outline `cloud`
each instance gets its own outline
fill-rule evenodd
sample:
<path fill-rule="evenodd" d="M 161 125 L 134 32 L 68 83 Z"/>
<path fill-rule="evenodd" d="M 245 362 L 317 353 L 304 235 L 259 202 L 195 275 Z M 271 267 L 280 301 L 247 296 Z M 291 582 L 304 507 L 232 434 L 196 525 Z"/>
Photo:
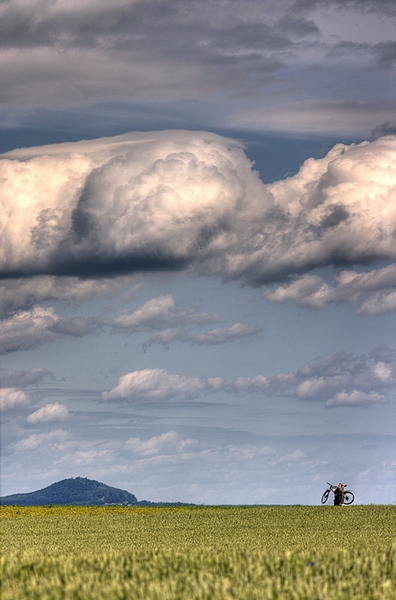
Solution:
<path fill-rule="evenodd" d="M 336 6 L 339 8 L 353 9 L 359 11 L 371 11 L 386 14 L 395 14 L 395 8 L 392 0 L 316 0 L 294 0 L 291 4 L 294 9 L 301 10 L 307 10 L 317 6 L 322 7 L 327 7 L 330 5 Z"/>
<path fill-rule="evenodd" d="M 203 334 L 189 336 L 188 340 L 195 344 L 204 345 L 215 345 L 225 343 L 236 339 L 240 339 L 257 334 L 261 330 L 257 327 L 244 325 L 240 323 L 237 323 L 227 328 L 221 328 L 210 330 Z"/>
<path fill-rule="evenodd" d="M 203 442 L 193 438 L 186 438 L 176 431 L 169 431 L 157 436 L 154 436 L 146 440 L 136 437 L 129 438 L 125 444 L 126 449 L 139 457 L 145 463 L 156 457 L 163 459 L 169 459 L 173 462 L 181 460 L 183 461 L 196 459 L 206 461 L 215 455 L 223 455 L 223 459 L 236 461 L 262 457 L 274 454 L 275 452 L 274 448 L 267 445 L 263 446 L 250 444 L 227 444 L 219 442 L 214 444 L 213 443 Z"/>
<path fill-rule="evenodd" d="M 93 279 L 82 279 L 75 277 L 38 276 L 29 278 L 11 279 L 0 281 L 0 318 L 23 309 L 29 309 L 35 305 L 47 301 L 60 300 L 71 302 L 86 300 L 96 296 L 112 296 L 124 288 L 129 288 L 129 293 L 133 293 L 138 287 L 133 277 L 124 277 Z"/>
<path fill-rule="evenodd" d="M 328 57 L 332 59 L 342 59 L 354 53 L 357 61 L 361 60 L 366 66 L 369 62 L 373 62 L 377 67 L 385 69 L 392 69 L 396 59 L 395 53 L 396 47 L 394 41 L 382 42 L 373 45 L 366 43 L 359 43 L 348 41 L 340 41 L 331 48 L 328 53 Z"/>
<path fill-rule="evenodd" d="M 32 434 L 26 438 L 19 441 L 12 445 L 12 449 L 18 452 L 32 451 L 44 445 L 47 445 L 57 447 L 58 444 L 66 441 L 68 437 L 68 433 L 65 430 L 59 429 L 47 433 L 37 434 Z"/>
<path fill-rule="evenodd" d="M 142 307 L 133 312 L 122 312 L 113 317 L 103 314 L 97 317 L 87 318 L 76 317 L 72 318 L 65 318 L 58 315 L 53 307 L 45 308 L 36 305 L 32 310 L 15 312 L 11 317 L 0 320 L 0 354 L 21 350 L 28 350 L 57 339 L 63 336 L 81 337 L 108 327 L 113 334 L 133 334 L 138 332 L 160 330 L 143 344 L 144 351 L 154 343 L 160 343 L 167 347 L 171 342 L 179 340 L 185 343 L 204 344 L 210 345 L 223 343 L 255 334 L 260 329 L 238 323 L 228 328 L 211 330 L 202 335 L 190 335 L 187 330 L 192 326 L 200 326 L 220 320 L 219 315 L 201 312 L 195 307 L 190 307 L 181 311 L 176 310 L 174 296 L 168 295 L 154 298 L 144 303 Z M 70 291 L 69 298 L 78 294 L 79 299 L 92 293 L 108 292 L 108 281 L 102 286 L 97 286 L 88 281 L 86 286 L 76 283 L 75 289 Z M 64 283 L 59 285 L 59 291 L 63 289 Z M 21 304 L 26 301 L 22 294 Z M 116 282 L 115 289 L 119 289 Z M 43 290 L 42 295 L 47 293 Z"/>
<path fill-rule="evenodd" d="M 290 396 L 298 400 L 323 402 L 328 407 L 345 405 L 356 406 L 367 406 L 371 404 L 388 402 L 396 384 L 396 375 L 394 351 L 384 346 L 375 349 L 367 354 L 357 355 L 342 351 L 323 358 L 318 358 L 302 366 L 294 373 L 280 373 L 270 376 L 259 375 L 252 377 L 237 377 L 233 383 L 227 384 L 221 377 L 207 378 L 173 374 L 161 369 L 146 369 L 125 374 L 119 378 L 116 387 L 102 393 L 102 401 L 133 402 L 184 400 L 194 399 L 204 394 L 209 394 L 224 390 L 230 393 L 242 396 L 246 394 L 259 394 L 267 396 Z"/>
<path fill-rule="evenodd" d="M 181 437 L 176 431 L 169 431 L 158 436 L 154 436 L 149 439 L 144 441 L 137 437 L 131 438 L 128 439 L 125 445 L 126 449 L 140 456 L 145 457 L 161 454 L 172 454 L 178 451 L 183 450 L 190 445 L 196 443 L 196 440 L 188 439 L 181 439 Z"/>
<path fill-rule="evenodd" d="M 148 301 L 139 309 L 131 313 L 123 313 L 113 318 L 102 319 L 102 323 L 110 326 L 114 333 L 133 333 L 139 331 L 145 331 L 155 329 L 169 329 L 169 325 L 173 326 L 178 325 L 205 324 L 218 321 L 220 315 L 203 313 L 194 308 L 190 308 L 183 311 L 179 311 L 175 310 L 175 301 L 172 295 L 167 295 L 154 298 Z"/>
<path fill-rule="evenodd" d="M 23 0 L 0 3 L 0 52 L 2 68 L 2 86 L 0 90 L 1 119 L 5 127 L 38 128 L 80 132 L 104 131 L 125 130 L 136 125 L 149 129 L 155 127 L 242 128 L 250 108 L 249 128 L 285 131 L 285 126 L 296 132 L 333 132 L 340 127 L 334 117 L 357 136 L 376 126 L 379 114 L 384 121 L 392 118 L 394 107 L 386 104 L 389 87 L 384 82 L 378 103 L 371 102 L 376 96 L 367 81 L 378 86 L 378 65 L 387 65 L 392 59 L 390 44 L 394 38 L 389 19 L 383 19 L 393 11 L 392 2 L 303 2 L 266 0 L 264 10 L 262 0 L 195 0 L 186 7 L 185 2 L 160 0 L 154 2 L 114 0 L 110 3 L 94 0 L 81 6 L 70 1 L 59 3 L 35 0 L 34 5 Z M 359 44 L 342 56 L 342 69 L 331 72 L 334 62 L 328 56 L 328 50 L 340 43 L 350 44 L 350 32 L 356 33 L 357 20 L 372 43 L 365 43 L 364 56 L 376 55 L 377 62 L 359 61 Z M 339 105 L 329 118 L 323 114 L 310 118 L 314 106 L 300 106 L 299 99 L 335 101 L 344 96 L 347 85 L 350 107 Z M 319 71 L 328 71 L 332 84 L 324 87 Z M 329 33 L 320 18 L 334 27 Z M 265 119 L 275 109 L 278 118 Z M 346 26 L 337 28 L 341 14 Z M 355 117 L 364 108 L 366 117 Z M 350 85 L 352 73 L 354 85 Z"/>
<path fill-rule="evenodd" d="M 389 120 L 378 125 L 373 129 L 370 136 L 374 139 L 385 136 L 396 136 L 396 120 L 391 121 Z"/>
<path fill-rule="evenodd" d="M 383 395 L 376 393 L 367 393 L 355 390 L 351 392 L 345 392 L 347 391 L 338 392 L 335 396 L 331 398 L 326 401 L 326 407 L 349 406 L 369 406 L 373 404 L 380 403 L 385 403 L 389 400 Z"/>
<path fill-rule="evenodd" d="M 107 392 L 102 392 L 102 400 L 107 401 L 118 401 L 135 402 L 188 400 L 196 398 L 204 393 L 212 393 L 220 390 L 223 386 L 223 380 L 220 378 L 210 378 L 206 379 L 197 377 L 173 374 L 158 368 L 153 369 L 146 369 L 125 374 L 118 379 L 117 386 Z"/>
<path fill-rule="evenodd" d="M 389 293 L 379 293 L 373 294 L 367 299 L 363 302 L 358 312 L 362 314 L 374 315 L 383 314 L 395 310 L 396 304 L 396 292 Z"/>
<path fill-rule="evenodd" d="M 34 368 L 26 370 L 19 370 L 0 368 L 0 383 L 2 387 L 17 387 L 22 388 L 41 383 L 45 379 L 53 379 L 54 377 L 52 372 L 43 368 Z"/>
<path fill-rule="evenodd" d="M 241 339 L 258 333 L 260 328 L 237 323 L 229 327 L 210 330 L 200 335 L 194 335 L 187 333 L 190 325 L 203 325 L 220 320 L 219 314 L 210 314 L 200 312 L 194 307 L 181 311 L 175 310 L 175 301 L 172 295 L 166 295 L 149 300 L 139 309 L 131 313 L 124 312 L 114 317 L 106 317 L 98 320 L 101 324 L 110 326 L 112 333 L 119 333 L 130 334 L 140 331 L 160 330 L 149 338 L 143 345 L 144 350 L 155 343 L 168 347 L 171 342 L 178 341 L 201 345 L 212 345 L 224 343 L 237 339 Z"/>
<path fill-rule="evenodd" d="M 31 85 L 30 102 L 40 106 L 64 101 L 85 102 L 96 96 L 101 102 L 134 100 L 138 102 L 167 98 L 203 96 L 216 89 L 235 90 L 238 83 L 254 89 L 282 66 L 281 59 L 273 53 L 288 48 L 296 33 L 293 28 L 286 37 L 283 26 L 268 25 L 259 2 L 244 1 L 238 4 L 227 2 L 226 9 L 215 1 L 205 2 L 199 0 L 186 7 L 184 3 L 177 1 L 171 3 L 159 0 L 151 2 L 116 0 L 110 4 L 95 0 L 84 6 L 49 4 L 43 0 L 36 0 L 34 8 L 21 0 L 0 5 L 0 35 L 2 52 L 5 63 L 2 102 L 9 107 L 13 101 L 22 104 Z M 300 26 L 298 33 L 312 35 L 312 26 L 306 31 Z M 271 12 L 279 12 L 274 3 Z M 20 81 L 19 94 L 15 79 Z"/>
<path fill-rule="evenodd" d="M 316 135 L 318 131 L 331 137 L 337 135 L 343 137 L 347 135 L 353 137 L 367 136 L 376 126 L 379 120 L 388 122 L 393 116 L 393 100 L 386 101 L 358 100 L 346 100 L 342 94 L 340 98 L 311 98 L 295 101 L 287 101 L 268 106 L 259 105 L 252 108 L 248 107 L 240 111 L 236 119 L 238 128 L 252 131 L 256 130 L 277 132 L 282 130 L 282 123 L 284 130 L 302 134 Z M 226 124 L 230 129 L 233 125 L 232 121 L 236 117 L 232 114 Z"/>
<path fill-rule="evenodd" d="M 300 400 L 307 400 L 324 401 L 326 407 L 333 407 L 345 405 L 352 406 L 367 406 L 372 404 L 389 402 L 389 395 L 394 390 L 396 383 L 396 373 L 394 359 L 394 352 L 384 347 L 374 349 L 370 354 L 355 355 L 345 352 L 338 352 L 325 358 L 319 358 L 301 367 L 294 373 L 281 373 L 267 377 L 260 375 L 253 377 L 239 377 L 227 389 L 236 394 L 251 393 L 269 395 L 283 395 L 292 396 Z"/>
<path fill-rule="evenodd" d="M 80 337 L 93 332 L 96 326 L 91 319 L 83 319 L 79 317 L 69 318 L 63 318 L 58 315 L 53 307 L 45 308 L 37 306 L 29 311 L 20 311 L 10 318 L 0 321 L 0 354 L 3 354 L 20 350 L 29 350 L 35 348 L 41 344 L 51 342 L 62 336 Z"/>
<path fill-rule="evenodd" d="M 204 345 L 209 346 L 231 342 L 235 340 L 240 340 L 255 335 L 261 331 L 260 327 L 252 326 L 247 326 L 240 323 L 224 328 L 218 328 L 210 330 L 202 334 L 188 334 L 185 330 L 178 328 L 169 328 L 152 335 L 143 345 L 143 350 L 147 350 L 152 344 L 162 344 L 166 349 L 171 342 L 178 341 L 184 343 L 188 343 L 196 345 Z"/>
<path fill-rule="evenodd" d="M 27 422 L 32 425 L 35 425 L 39 423 L 46 423 L 56 421 L 62 421 L 67 419 L 70 415 L 67 407 L 58 403 L 51 404 L 47 404 L 46 406 L 42 407 L 27 417 Z"/>
<path fill-rule="evenodd" d="M 10 409 L 21 406 L 28 405 L 30 400 L 28 394 L 21 390 L 11 387 L 6 387 L 4 388 L 0 388 L 0 409 L 1 411 Z"/>
<path fill-rule="evenodd" d="M 292 464 L 300 461 L 304 458 L 306 453 L 300 450 L 296 450 L 292 452 L 279 458 L 279 463 L 292 463 Z"/>
<path fill-rule="evenodd" d="M 186 332 L 182 329 L 178 328 L 168 328 L 154 334 L 144 343 L 142 347 L 145 352 L 152 344 L 161 344 L 167 349 L 169 348 L 169 344 L 175 341 L 185 341 L 187 336 Z"/>
<path fill-rule="evenodd" d="M 259 375 L 254 377 L 243 377 L 241 376 L 236 379 L 232 386 L 232 391 L 239 393 L 250 393 L 261 392 L 268 395 L 271 391 L 270 383 L 268 378 L 262 375 Z"/>
<path fill-rule="evenodd" d="M 343 271 L 335 277 L 332 284 L 326 284 L 321 277 L 314 275 L 305 275 L 289 284 L 264 293 L 265 298 L 270 302 L 279 303 L 290 301 L 307 308 L 322 309 L 328 304 L 345 302 L 357 306 L 356 312 L 360 314 L 382 314 L 396 309 L 396 266 L 393 264 L 383 268 L 361 273 L 354 271 Z"/>
<path fill-rule="evenodd" d="M 4 214 L 0 273 L 5 277 L 14 274 L 36 275 L 42 273 L 75 276 L 98 274 L 193 268 L 202 273 L 259 285 L 326 265 L 361 264 L 395 258 L 396 209 L 392 200 L 395 188 L 396 163 L 395 156 L 396 140 L 391 136 L 349 147 L 338 143 L 323 159 L 307 159 L 297 175 L 268 185 L 263 184 L 238 144 L 214 134 L 179 131 L 135 134 L 106 139 L 10 152 L 1 159 Z"/>

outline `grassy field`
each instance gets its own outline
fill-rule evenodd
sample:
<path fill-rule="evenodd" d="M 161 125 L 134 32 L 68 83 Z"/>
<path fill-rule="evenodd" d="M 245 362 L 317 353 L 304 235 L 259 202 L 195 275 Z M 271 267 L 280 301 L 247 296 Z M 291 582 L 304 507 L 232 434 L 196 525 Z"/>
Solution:
<path fill-rule="evenodd" d="M 396 599 L 396 506 L 311 507 L 307 506 L 284 507 L 180 507 L 176 508 L 66 507 L 0 507 L 3 559 L 2 560 L 2 599 L 73 600 L 129 599 L 138 600 L 224 600 L 228 599 L 265 600 L 269 599 L 302 600 L 392 600 Z"/>

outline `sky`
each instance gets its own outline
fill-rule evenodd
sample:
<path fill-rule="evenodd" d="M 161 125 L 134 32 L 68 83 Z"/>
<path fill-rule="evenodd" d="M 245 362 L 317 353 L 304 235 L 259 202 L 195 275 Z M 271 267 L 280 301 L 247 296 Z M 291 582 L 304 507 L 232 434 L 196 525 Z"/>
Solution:
<path fill-rule="evenodd" d="M 69 477 L 85 476 L 132 492 L 140 500 L 205 504 L 318 504 L 327 483 L 347 482 L 360 504 L 396 502 L 395 386 L 396 222 L 395 7 L 391 0 L 91 0 L 0 0 L 0 397 L 2 442 L 1 495 L 29 492 Z"/>

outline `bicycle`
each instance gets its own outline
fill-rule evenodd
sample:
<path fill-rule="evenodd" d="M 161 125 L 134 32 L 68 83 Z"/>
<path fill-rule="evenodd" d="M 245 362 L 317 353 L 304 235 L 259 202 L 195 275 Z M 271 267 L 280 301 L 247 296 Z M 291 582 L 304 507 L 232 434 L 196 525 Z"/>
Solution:
<path fill-rule="evenodd" d="M 332 483 L 326 482 L 328 484 L 329 488 L 325 490 L 321 498 L 321 503 L 324 504 L 326 503 L 329 497 L 330 492 L 331 492 L 335 493 L 337 486 L 330 484 Z M 343 504 L 348 505 L 352 504 L 353 503 L 355 498 L 353 492 L 349 490 L 344 490 L 344 497 Z M 345 489 L 346 485 L 346 484 L 342 485 Z"/>

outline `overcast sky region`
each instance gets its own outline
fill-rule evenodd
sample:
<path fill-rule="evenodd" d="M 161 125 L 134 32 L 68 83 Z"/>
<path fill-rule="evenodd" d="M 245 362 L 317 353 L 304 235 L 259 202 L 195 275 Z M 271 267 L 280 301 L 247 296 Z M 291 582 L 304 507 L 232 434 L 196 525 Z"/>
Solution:
<path fill-rule="evenodd" d="M 2 450 L 1 495 L 32 491 L 69 477 L 88 477 L 129 491 L 142 500 L 212 504 L 318 504 L 327 482 L 346 482 L 360 504 L 396 502 L 396 367 L 396 208 L 395 5 L 390 0 L 0 0 L 0 395 Z"/>

